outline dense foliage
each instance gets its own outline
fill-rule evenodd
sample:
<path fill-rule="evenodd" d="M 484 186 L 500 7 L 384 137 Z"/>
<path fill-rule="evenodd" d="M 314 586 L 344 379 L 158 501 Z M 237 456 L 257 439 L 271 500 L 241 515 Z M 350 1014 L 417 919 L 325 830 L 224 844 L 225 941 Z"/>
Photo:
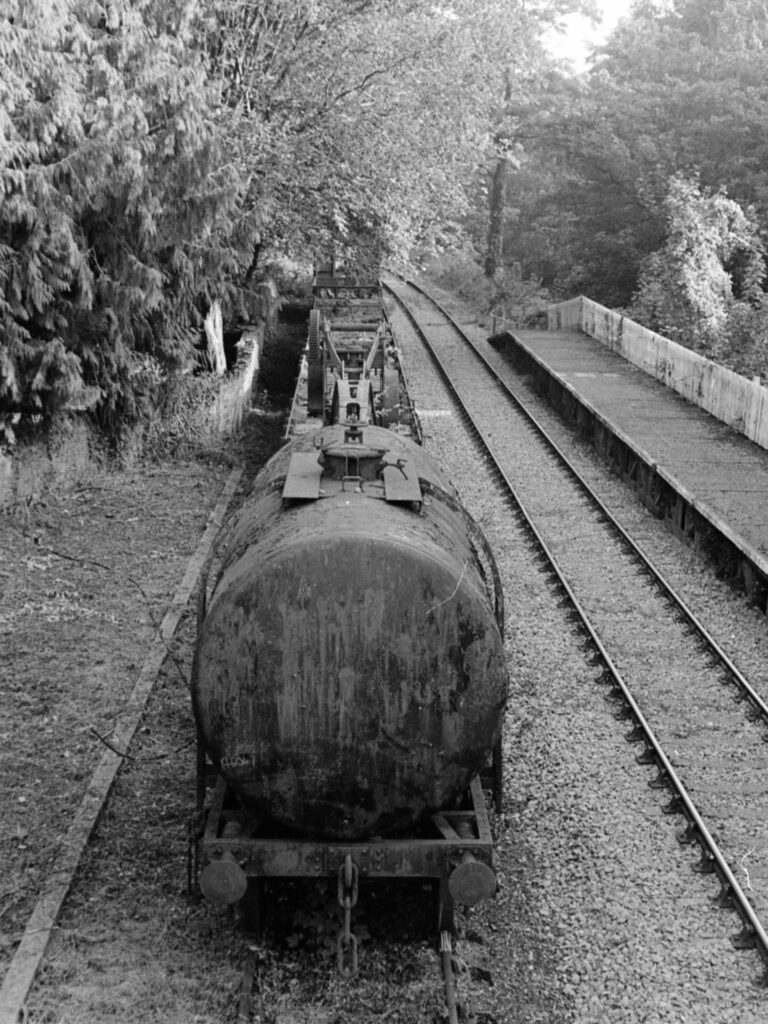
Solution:
<path fill-rule="evenodd" d="M 768 221 L 768 90 L 768 10 L 762 0 L 635 0 L 631 11 L 592 60 L 586 74 L 555 76 L 538 101 L 523 162 L 510 188 L 514 232 L 508 234 L 504 260 L 521 264 L 524 273 L 565 296 L 582 293 L 606 305 L 623 309 L 640 322 L 743 372 L 768 374 L 768 319 L 766 315 L 764 242 Z"/>
<path fill-rule="evenodd" d="M 0 0 L 0 428 L 9 439 L 18 419 L 50 420 L 61 407 L 88 409 L 111 431 L 145 415 L 166 375 L 189 363 L 192 334 L 216 296 L 230 319 L 247 312 L 251 287 L 277 264 L 334 252 L 373 262 L 452 253 L 450 264 L 489 304 L 505 299 L 535 310 L 538 297 L 582 292 L 745 372 L 767 372 L 764 235 L 768 224 L 768 91 L 768 13 L 762 0 L 638 0 L 584 74 L 556 65 L 543 44 L 547 30 L 569 11 L 594 7 L 585 0 L 203 0 Z"/>
<path fill-rule="evenodd" d="M 198 61 L 191 59 L 191 36 L 182 16 L 160 15 L 151 3 L 125 4 L 118 24 L 111 28 L 99 7 L 68 0 L 19 0 L 0 22 L 2 138 L 0 229 L 0 312 L 3 334 L 0 398 L 7 410 L 52 416 L 61 404 L 95 409 L 105 424 L 139 415 L 142 396 L 152 396 L 152 384 L 182 351 L 181 327 L 195 319 L 197 306 L 212 294 L 226 293 L 250 227 L 239 209 L 240 182 L 211 113 L 215 93 Z"/>
<path fill-rule="evenodd" d="M 0 409 L 6 434 L 20 417 L 51 418 L 61 406 L 89 408 L 110 429 L 142 416 L 163 376 L 190 356 L 187 327 L 197 327 L 214 295 L 222 300 L 228 317 L 236 316 L 251 286 L 272 259 L 354 250 L 357 258 L 405 257 L 416 241 L 429 247 L 468 211 L 478 168 L 497 157 L 501 144 L 494 130 L 500 96 L 527 91 L 533 68 L 544 56 L 538 39 L 559 12 L 580 6 L 581 0 L 455 0 L 426 5 L 416 0 L 107 0 L 0 0 Z"/>

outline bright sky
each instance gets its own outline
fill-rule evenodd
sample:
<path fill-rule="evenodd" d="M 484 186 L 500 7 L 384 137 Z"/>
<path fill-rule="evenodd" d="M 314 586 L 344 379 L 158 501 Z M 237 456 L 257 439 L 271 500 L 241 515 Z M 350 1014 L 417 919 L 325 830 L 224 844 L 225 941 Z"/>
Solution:
<path fill-rule="evenodd" d="M 557 57 L 570 59 L 577 71 L 583 70 L 588 49 L 592 45 L 602 43 L 616 24 L 630 10 L 631 0 L 596 0 L 602 15 L 602 24 L 592 25 L 588 19 L 574 14 L 563 19 L 564 33 L 553 37 L 550 44 L 551 52 Z"/>

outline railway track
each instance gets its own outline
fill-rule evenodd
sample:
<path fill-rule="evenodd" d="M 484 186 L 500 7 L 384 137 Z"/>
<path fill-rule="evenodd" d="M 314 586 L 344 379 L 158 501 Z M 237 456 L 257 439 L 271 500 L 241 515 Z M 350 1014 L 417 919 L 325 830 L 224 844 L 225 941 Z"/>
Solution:
<path fill-rule="evenodd" d="M 454 945 L 450 932 L 444 931 L 440 933 L 439 954 L 439 978 L 437 982 L 442 988 L 445 1011 L 445 1021 L 449 1024 L 459 1024 L 460 1020 L 472 1019 L 472 1015 L 468 1015 L 457 985 L 454 956 Z M 257 1010 L 256 991 L 258 984 L 258 952 L 252 947 L 244 955 L 242 965 L 239 994 L 237 1004 L 237 1024 L 249 1024 Z M 397 1006 L 393 1004 L 392 1011 L 394 1015 L 397 1011 Z"/>
<path fill-rule="evenodd" d="M 496 465 L 496 471 L 540 548 L 543 564 L 570 603 L 576 627 L 583 633 L 608 699 L 617 703 L 616 716 L 630 722 L 629 740 L 642 746 L 638 761 L 656 770 L 649 784 L 669 792 L 668 811 L 685 817 L 681 840 L 700 847 L 699 870 L 716 874 L 721 886 L 719 902 L 736 910 L 742 923 L 733 943 L 757 950 L 765 970 L 768 965 L 768 940 L 755 894 L 766 891 L 768 864 L 754 837 L 768 817 L 768 796 L 760 779 L 768 762 L 766 739 L 768 707 L 756 688 L 739 670 L 707 629 L 568 463 L 564 455 L 444 309 L 411 283 L 389 281 L 387 286 L 431 350 L 440 370 Z M 606 598 L 605 580 L 611 579 L 610 593 L 622 592 L 621 602 Z"/>
<path fill-rule="evenodd" d="M 252 983 L 256 994 L 259 992 L 259 977 L 263 970 L 263 964 L 257 964 L 255 974 L 251 973 L 253 970 L 253 961 L 251 957 L 250 961 L 246 960 L 242 982 L 242 989 L 239 993 L 240 1003 L 238 1010 L 239 1017 L 244 1020 L 253 1019 L 254 1012 L 258 1012 L 258 1008 L 254 999 L 249 999 L 246 993 L 250 993 Z M 229 922 L 226 926 L 223 925 L 217 926 L 219 930 L 213 932 L 213 938 L 209 941 L 209 945 L 205 948 L 206 958 L 204 962 L 210 963 L 212 955 L 212 950 L 217 960 L 227 958 L 222 956 L 222 950 L 223 946 L 219 948 L 225 936 L 228 936 L 230 928 Z M 437 964 L 435 963 L 434 952 L 430 949 L 427 957 L 423 957 L 419 963 L 424 975 L 429 977 L 430 992 L 433 992 L 437 985 L 437 978 L 433 981 L 432 969 L 435 968 L 435 975 L 436 973 Z M 528 1018 L 517 1016 L 506 1016 L 506 1011 L 503 1002 L 498 1000 L 498 996 L 494 993 L 491 995 L 489 990 L 488 999 L 494 998 L 494 1003 L 500 1007 L 500 1016 L 496 1017 L 487 1016 L 481 1018 L 489 1021 L 493 1019 L 498 1020 L 500 1024 L 502 1020 L 513 1019 L 528 1019 Z M 168 945 L 164 939 L 157 944 L 158 959 L 162 959 L 163 956 L 167 956 L 167 962 L 173 964 L 175 970 L 175 964 L 177 957 L 173 950 L 173 943 L 171 943 L 171 953 L 167 952 L 166 948 Z M 438 330 L 442 320 L 432 307 L 425 305 L 425 319 L 430 322 L 430 330 Z M 743 710 L 752 706 L 752 701 L 747 697 L 739 709 L 738 721 L 745 730 L 751 728 L 744 718 L 743 714 Z M 759 889 L 758 882 L 761 876 L 756 873 L 752 865 L 752 861 L 748 859 L 743 866 L 748 870 L 755 889 Z M 33 1007 L 30 1019 L 33 1019 L 36 1015 L 42 1018 L 41 1004 L 39 993 L 32 1005 Z M 228 1014 L 232 1009 L 231 1004 L 232 993 L 236 986 L 236 980 L 235 983 L 227 987 L 226 994 L 226 998 L 221 1001 L 226 1002 Z M 185 943 L 190 941 L 190 935 L 194 925 L 187 922 L 183 927 L 181 933 Z M 724 692 L 728 696 L 735 695 L 736 691 L 733 684 L 729 683 L 727 687 L 720 687 L 721 692 Z M 484 386 L 485 390 L 481 391 L 483 404 L 487 404 L 488 398 L 488 387 L 487 382 Z M 738 861 L 736 875 L 738 879 L 745 879 L 743 868 L 739 868 Z M 450 345 L 447 334 L 442 343 L 442 348 L 447 349 Z M 441 958 L 444 962 L 447 953 L 449 965 L 451 961 L 450 953 L 444 950 Z M 477 954 L 478 958 L 485 955 L 485 949 L 479 946 Z M 351 1015 L 348 1019 L 359 1019 L 354 1016 L 357 1011 L 354 1007 L 349 1010 Z M 549 518 L 556 522 L 556 514 L 553 510 L 549 510 Z M 95 975 L 103 985 L 105 976 L 101 972 Z M 418 1019 L 419 1024 L 428 1018 L 422 1016 L 407 1019 Z M 271 984 L 277 991 L 277 988 L 272 981 L 268 980 L 265 987 L 268 988 Z M 98 961 L 94 971 L 102 972 L 105 968 L 98 966 Z M 458 347 L 465 347 L 465 342 L 457 343 Z M 167 837 L 164 833 L 163 838 L 163 843 L 167 844 Z M 464 991 L 459 992 L 464 1003 Z M 540 978 L 545 978 L 547 973 L 543 971 Z M 762 1017 L 758 1018 L 750 1018 L 744 1017 L 743 1020 L 754 1019 L 762 1019 Z M 501 942 L 502 937 L 499 935 L 495 937 Z M 713 1017 L 712 1019 L 725 1019 L 721 1017 Z M 557 534 L 558 528 L 556 525 L 554 533 Z M 548 470 L 544 474 L 546 478 L 549 472 Z M 591 645 L 592 650 L 596 650 L 595 646 Z M 560 1019 L 553 1016 L 549 1019 Z M 543 534 L 544 528 L 542 525 L 541 531 Z M 210 1019 L 205 1016 L 200 1019 Z M 576 1019 L 586 1019 L 584 1016 Z M 163 833 L 167 832 L 167 825 Z M 509 416 L 506 410 L 504 415 Z M 463 988 L 460 982 L 459 989 Z M 143 935 L 141 942 L 145 941 Z M 546 513 L 543 519 L 547 519 Z M 541 1019 L 538 1015 L 535 1019 Z M 465 945 L 462 940 L 461 946 Z M 406 365 L 410 365 L 408 360 Z M 164 844 L 163 849 L 167 849 Z M 518 985 L 520 975 L 518 975 Z M 192 977 L 191 981 L 196 980 Z M 749 894 L 748 888 L 746 893 Z M 545 514 L 547 509 L 545 506 Z M 711 731 L 708 735 L 712 735 Z M 610 687 L 608 691 L 610 694 Z"/>

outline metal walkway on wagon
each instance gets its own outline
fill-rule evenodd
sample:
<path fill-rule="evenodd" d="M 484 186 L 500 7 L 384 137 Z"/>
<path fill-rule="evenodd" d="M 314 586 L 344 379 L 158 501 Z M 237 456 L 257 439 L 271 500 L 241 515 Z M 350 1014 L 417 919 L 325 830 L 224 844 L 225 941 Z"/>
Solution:
<path fill-rule="evenodd" d="M 768 586 L 768 452 L 677 394 L 598 341 L 577 330 L 514 330 L 490 338 L 491 344 L 506 355 L 519 371 L 533 375 L 537 387 L 567 418 L 593 433 L 595 445 L 620 474 L 636 488 L 647 505 L 676 531 L 713 555 L 725 573 L 740 577 L 747 592 L 765 611 Z"/>

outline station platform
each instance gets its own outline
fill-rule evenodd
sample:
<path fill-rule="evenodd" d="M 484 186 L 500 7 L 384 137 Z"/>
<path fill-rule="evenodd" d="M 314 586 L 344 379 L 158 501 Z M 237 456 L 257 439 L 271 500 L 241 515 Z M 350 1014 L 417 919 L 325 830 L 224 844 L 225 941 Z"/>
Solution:
<path fill-rule="evenodd" d="M 499 333 L 488 341 L 520 371 L 534 378 L 536 388 L 565 418 L 591 437 L 601 455 L 638 493 L 647 506 L 673 530 L 714 559 L 721 573 L 733 579 L 764 612 L 768 595 L 768 451 L 677 394 L 599 342 L 578 330 L 517 330 Z"/>

